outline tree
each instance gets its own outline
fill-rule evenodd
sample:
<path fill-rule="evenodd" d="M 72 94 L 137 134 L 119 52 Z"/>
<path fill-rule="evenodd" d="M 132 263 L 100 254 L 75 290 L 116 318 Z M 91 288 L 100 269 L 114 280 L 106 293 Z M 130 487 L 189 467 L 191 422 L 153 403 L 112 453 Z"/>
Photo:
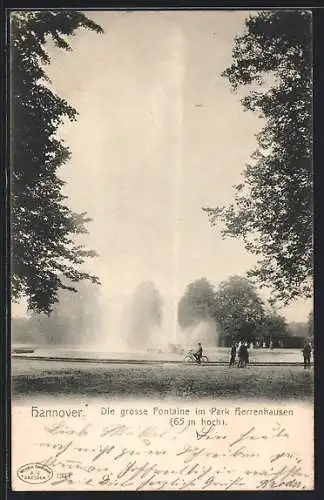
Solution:
<path fill-rule="evenodd" d="M 263 302 L 257 293 L 254 286 L 248 279 L 238 276 L 231 276 L 228 280 L 221 282 L 215 295 L 216 307 L 216 320 L 221 329 L 223 336 L 233 339 L 247 339 L 252 340 L 259 330 L 263 322 L 265 315 Z"/>
<path fill-rule="evenodd" d="M 54 304 L 57 300 L 57 292 L 60 288 L 76 291 L 75 287 L 65 283 L 68 279 L 72 284 L 85 278 L 99 284 L 98 278 L 81 271 L 78 266 L 83 263 L 86 257 L 92 257 L 96 254 L 75 243 L 74 236 L 87 232 L 85 225 L 90 220 L 85 213 L 76 214 L 65 205 L 66 196 L 62 194 L 63 181 L 57 175 L 58 169 L 70 159 L 70 151 L 57 136 L 57 130 L 64 120 L 76 121 L 77 111 L 51 89 L 44 67 L 50 63 L 50 58 L 46 49 L 46 41 L 51 38 L 57 47 L 68 51 L 72 50 L 66 38 L 74 34 L 75 30 L 82 27 L 100 33 L 103 29 L 80 12 L 74 11 L 46 11 L 14 12 L 11 16 L 11 109 L 10 123 L 11 145 L 11 179 L 12 289 L 13 300 L 18 300 L 25 295 L 29 309 L 38 312 L 50 313 Z"/>
<path fill-rule="evenodd" d="M 234 187 L 234 203 L 227 207 L 205 208 L 212 226 L 221 223 L 223 237 L 241 238 L 247 250 L 260 258 L 255 266 L 247 275 L 263 286 L 273 288 L 272 300 L 286 304 L 298 296 L 310 297 L 312 290 L 312 76 L 312 54 L 311 13 L 304 11 L 265 11 L 249 17 L 245 22 L 246 32 L 235 40 L 232 65 L 223 72 L 234 90 L 253 83 L 259 90 L 252 90 L 241 101 L 245 109 L 255 112 L 265 121 L 265 125 L 257 137 L 258 147 L 252 156 L 252 160 L 243 171 L 243 182 Z M 270 87 L 265 82 L 266 78 L 272 81 Z"/>
<path fill-rule="evenodd" d="M 312 337 L 314 334 L 314 312 L 315 311 L 311 310 L 308 316 L 307 325 L 307 329 L 309 337 Z"/>
<path fill-rule="evenodd" d="M 276 313 L 266 314 L 260 326 L 258 333 L 259 333 L 258 338 L 260 344 L 263 345 L 264 340 L 269 347 L 270 342 L 274 342 L 274 346 L 278 345 L 279 342 L 284 339 L 288 336 L 288 328 L 286 320 L 284 317 Z"/>
<path fill-rule="evenodd" d="M 178 324 L 184 328 L 195 325 L 203 321 L 209 320 L 215 316 L 215 291 L 213 286 L 209 283 L 207 279 L 203 277 L 189 284 L 186 289 L 184 294 L 180 300 L 178 306 Z"/>
<path fill-rule="evenodd" d="M 288 332 L 290 336 L 292 336 L 305 338 L 309 337 L 308 326 L 307 322 L 295 322 L 293 321 L 288 323 Z"/>
<path fill-rule="evenodd" d="M 148 342 L 153 329 L 161 324 L 162 320 L 163 301 L 159 292 L 151 281 L 144 281 L 136 289 L 132 297 L 129 309 L 130 319 L 128 341 L 131 348 L 142 348 L 147 345 Z"/>

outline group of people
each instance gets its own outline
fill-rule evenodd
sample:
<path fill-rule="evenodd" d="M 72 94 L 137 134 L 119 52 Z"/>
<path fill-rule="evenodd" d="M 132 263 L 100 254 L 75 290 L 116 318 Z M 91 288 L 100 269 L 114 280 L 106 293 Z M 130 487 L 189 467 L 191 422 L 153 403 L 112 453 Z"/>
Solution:
<path fill-rule="evenodd" d="M 249 362 L 248 344 L 245 342 L 241 342 L 239 343 L 233 343 L 232 347 L 231 348 L 230 360 L 229 365 L 230 367 L 235 366 L 242 368 L 246 367 Z"/>
<path fill-rule="evenodd" d="M 240 368 L 244 368 L 248 365 L 249 361 L 248 342 L 238 342 L 240 343 L 233 342 L 231 349 L 229 367 L 236 366 Z M 310 368 L 311 364 L 312 347 L 310 343 L 306 342 L 303 348 L 302 352 L 304 360 L 304 369 Z M 192 354 L 200 365 L 203 352 L 202 344 L 198 342 L 197 350 Z"/>
<path fill-rule="evenodd" d="M 242 368 L 246 367 L 249 362 L 248 344 L 245 342 L 240 342 L 238 343 L 233 343 L 231 350 L 231 355 L 230 360 L 229 367 L 236 366 Z M 197 350 L 193 354 L 193 355 L 199 365 L 200 365 L 203 352 L 202 344 L 198 341 Z"/>

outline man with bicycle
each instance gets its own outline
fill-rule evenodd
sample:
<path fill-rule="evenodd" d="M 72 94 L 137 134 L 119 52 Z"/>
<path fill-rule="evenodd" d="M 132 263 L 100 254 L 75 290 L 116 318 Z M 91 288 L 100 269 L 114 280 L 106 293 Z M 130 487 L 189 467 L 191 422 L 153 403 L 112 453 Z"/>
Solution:
<path fill-rule="evenodd" d="M 199 364 L 201 364 L 201 360 L 203 352 L 202 346 L 200 342 L 198 342 L 198 348 L 196 352 L 194 353 L 193 354 L 196 360 Z"/>

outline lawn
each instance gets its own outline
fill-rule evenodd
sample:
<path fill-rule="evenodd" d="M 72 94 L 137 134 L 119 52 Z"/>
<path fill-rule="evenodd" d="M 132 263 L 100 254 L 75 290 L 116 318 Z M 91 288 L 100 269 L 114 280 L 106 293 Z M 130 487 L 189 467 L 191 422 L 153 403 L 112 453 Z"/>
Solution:
<path fill-rule="evenodd" d="M 174 364 L 160 363 L 153 365 L 138 364 L 82 363 L 54 361 L 12 359 L 12 385 L 13 399 L 40 396 L 62 396 L 73 395 L 85 397 L 106 396 L 111 399 L 123 397 L 132 398 L 173 398 L 185 400 L 201 398 L 259 399 L 282 400 L 302 399 L 311 401 L 313 397 L 313 369 L 305 370 L 300 366 L 250 366 L 244 369 L 232 368 L 225 366 Z"/>

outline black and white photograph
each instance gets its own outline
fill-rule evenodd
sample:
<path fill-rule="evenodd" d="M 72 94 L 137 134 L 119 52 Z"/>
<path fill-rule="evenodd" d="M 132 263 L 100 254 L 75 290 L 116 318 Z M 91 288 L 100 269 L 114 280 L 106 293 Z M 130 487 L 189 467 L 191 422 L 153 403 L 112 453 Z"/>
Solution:
<path fill-rule="evenodd" d="M 11 11 L 9 15 L 10 74 L 11 296 L 12 488 L 16 491 L 99 490 L 313 490 L 314 327 L 313 322 L 313 198 L 312 118 L 313 98 L 312 13 L 304 9 L 232 10 L 42 10 Z"/>

